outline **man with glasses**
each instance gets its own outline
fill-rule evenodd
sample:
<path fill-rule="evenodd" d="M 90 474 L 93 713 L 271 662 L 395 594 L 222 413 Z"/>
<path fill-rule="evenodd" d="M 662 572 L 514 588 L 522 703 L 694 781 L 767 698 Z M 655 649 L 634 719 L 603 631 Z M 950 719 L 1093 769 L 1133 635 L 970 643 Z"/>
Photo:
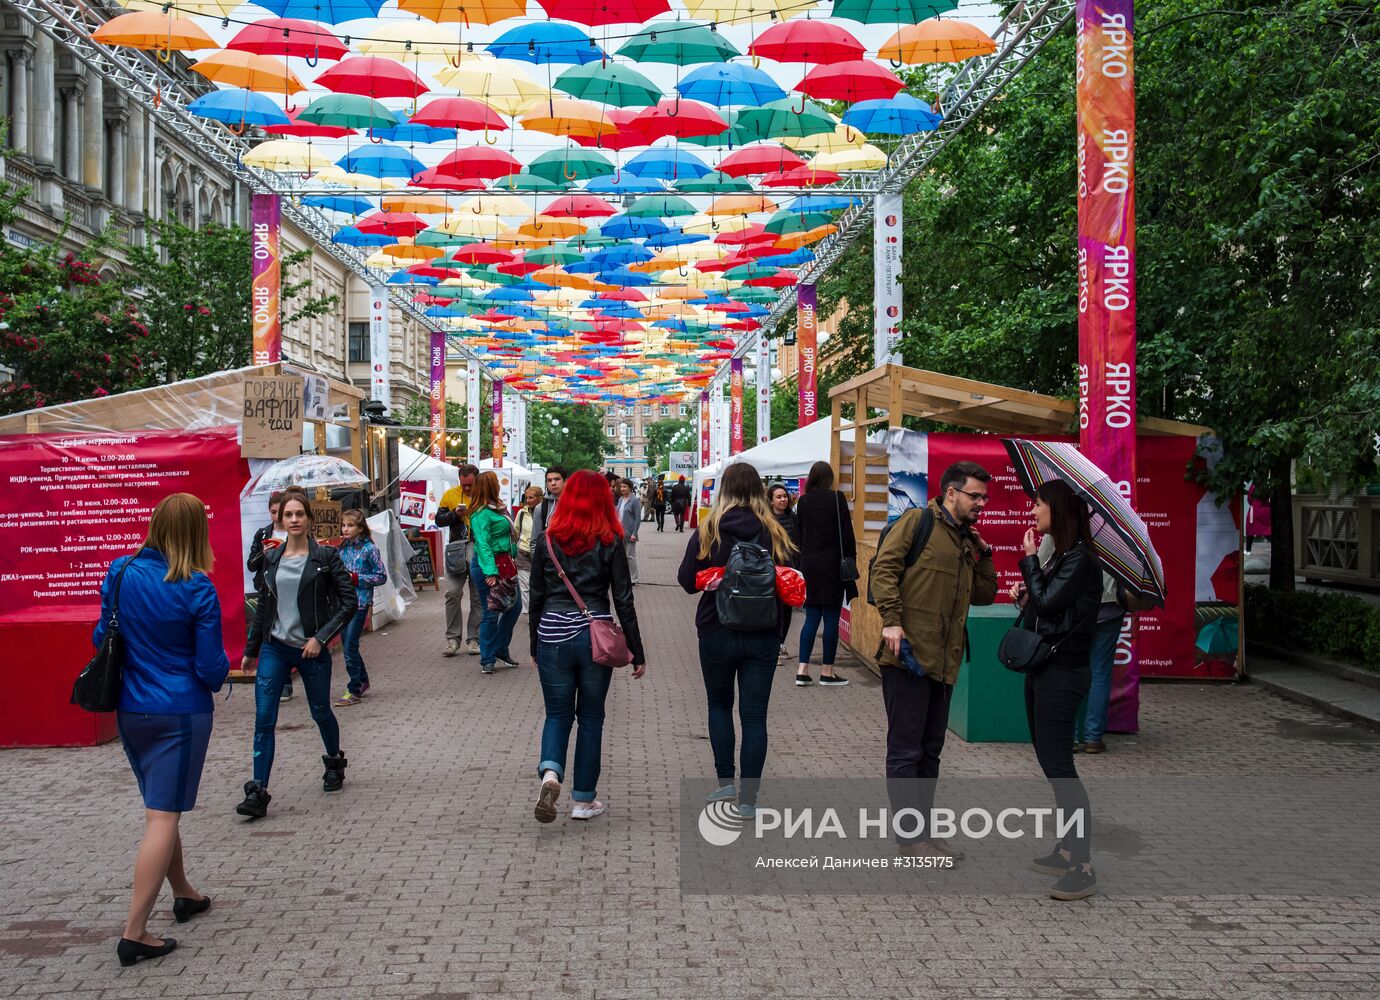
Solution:
<path fill-rule="evenodd" d="M 896 835 L 904 855 L 961 858 L 963 853 L 931 835 L 930 822 L 952 691 L 966 650 L 966 621 L 970 605 L 992 605 L 998 589 L 991 548 L 973 527 L 988 499 L 989 473 L 974 462 L 957 462 L 944 471 L 937 493 L 926 508 L 908 511 L 886 532 L 870 570 L 870 591 L 883 623 L 880 658 L 884 702 L 888 722 L 886 772 L 893 815 L 903 809 L 917 809 L 925 824 L 911 836 Z M 902 823 L 907 833 L 916 823 Z"/>

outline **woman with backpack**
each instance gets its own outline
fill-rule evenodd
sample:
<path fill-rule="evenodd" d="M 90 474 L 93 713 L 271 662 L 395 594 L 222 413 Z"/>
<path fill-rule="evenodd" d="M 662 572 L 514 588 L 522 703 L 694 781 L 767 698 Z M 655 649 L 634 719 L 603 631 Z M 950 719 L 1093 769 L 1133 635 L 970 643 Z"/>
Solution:
<path fill-rule="evenodd" d="M 797 541 L 800 548 L 799 566 L 806 583 L 805 618 L 801 629 L 797 687 L 813 684 L 808 668 L 818 628 L 823 624 L 822 668 L 819 684 L 826 687 L 845 687 L 849 681 L 834 674 L 841 612 L 844 603 L 857 597 L 856 568 L 851 575 L 844 572 L 844 563 L 855 567 L 856 545 L 847 500 L 841 492 L 834 490 L 834 471 L 827 461 L 818 461 L 810 468 L 804 492 L 796 504 Z"/>
<path fill-rule="evenodd" d="M 698 592 L 697 575 L 707 568 L 724 567 L 723 577 L 716 589 L 703 591 L 696 613 L 700 660 L 708 704 L 708 727 L 716 773 L 721 785 L 710 799 L 730 799 L 735 796 L 734 729 L 733 721 L 734 689 L 737 684 L 742 735 L 740 785 L 736 793 L 741 814 L 753 815 L 767 750 L 767 710 L 781 636 L 782 606 L 776 594 L 775 565 L 789 565 L 796 546 L 771 512 L 757 469 L 741 461 L 727 466 L 711 509 L 689 541 L 677 578 L 686 593 Z"/>
<path fill-rule="evenodd" d="M 571 726 L 579 719 L 574 758 L 571 819 L 587 820 L 601 815 L 607 807 L 595 796 L 600 775 L 604 706 L 614 669 L 594 660 L 593 620 L 611 621 L 614 607 L 632 659 L 634 679 L 642 677 L 647 669 L 634 603 L 632 581 L 622 540 L 622 525 L 615 513 L 610 490 L 600 475 L 582 469 L 569 478 L 543 535 L 533 548 L 530 586 L 531 606 L 528 614 L 533 664 L 539 673 L 546 713 L 541 738 L 538 773 L 541 784 L 534 814 L 538 822 L 550 823 L 557 817 L 556 805 L 565 776 Z"/>
<path fill-rule="evenodd" d="M 522 609 L 518 590 L 513 527 L 501 498 L 499 481 L 496 473 L 487 470 L 478 476 L 468 510 L 470 528 L 474 549 L 470 572 L 479 594 L 483 615 L 479 629 L 480 663 L 482 674 L 493 675 L 498 660 L 508 667 L 517 667 L 509 649 L 513 631 Z"/>

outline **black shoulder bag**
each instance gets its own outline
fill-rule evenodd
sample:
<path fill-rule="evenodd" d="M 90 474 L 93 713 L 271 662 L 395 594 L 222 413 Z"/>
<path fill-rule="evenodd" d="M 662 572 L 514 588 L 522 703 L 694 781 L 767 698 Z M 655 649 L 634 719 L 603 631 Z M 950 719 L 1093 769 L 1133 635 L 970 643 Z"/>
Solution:
<path fill-rule="evenodd" d="M 124 647 L 118 626 L 119 593 L 123 575 L 143 550 L 139 549 L 126 563 L 117 576 L 112 599 L 112 611 L 102 643 L 96 653 L 74 682 L 70 703 L 90 712 L 97 713 L 113 712 L 117 709 L 121 697 Z"/>
<path fill-rule="evenodd" d="M 1022 627 L 1025 611 L 1031 606 L 1028 602 L 1021 610 L 1015 623 L 1002 637 L 997 652 L 998 659 L 1007 668 L 1018 673 L 1036 672 L 1045 665 L 1058 647 L 1071 636 L 1078 633 L 1084 625 L 1095 618 L 1099 609 L 1096 605 L 1091 615 L 1087 616 L 1056 642 L 1050 643 L 1037 632 Z"/>
<path fill-rule="evenodd" d="M 836 521 L 840 551 L 839 575 L 842 582 L 847 583 L 857 581 L 860 576 L 855 557 L 843 555 L 843 541 L 841 528 L 842 514 L 840 508 L 842 495 L 841 491 L 835 491 L 836 495 L 835 505 Z"/>

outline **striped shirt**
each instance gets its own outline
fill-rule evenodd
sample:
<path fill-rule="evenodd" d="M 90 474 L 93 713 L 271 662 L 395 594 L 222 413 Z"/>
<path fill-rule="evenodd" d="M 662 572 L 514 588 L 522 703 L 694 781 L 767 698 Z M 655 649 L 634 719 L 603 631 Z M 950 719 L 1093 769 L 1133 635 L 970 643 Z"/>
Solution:
<path fill-rule="evenodd" d="M 539 643 L 561 643 L 570 641 L 589 628 L 589 621 L 583 613 L 577 610 L 568 612 L 545 610 L 539 620 L 537 634 Z M 613 621 L 612 615 L 607 613 L 591 612 L 592 618 Z"/>

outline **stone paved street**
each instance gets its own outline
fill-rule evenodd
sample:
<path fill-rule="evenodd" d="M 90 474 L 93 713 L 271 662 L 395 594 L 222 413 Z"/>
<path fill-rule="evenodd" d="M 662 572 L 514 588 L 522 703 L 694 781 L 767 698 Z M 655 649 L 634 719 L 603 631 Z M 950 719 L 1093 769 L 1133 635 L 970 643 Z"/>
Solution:
<path fill-rule="evenodd" d="M 651 666 L 641 682 L 619 673 L 610 694 L 601 793 L 611 811 L 590 823 L 532 821 L 541 695 L 531 666 L 484 677 L 475 657 L 442 658 L 442 597 L 425 591 L 402 623 L 363 640 L 374 688 L 364 706 L 338 711 L 350 764 L 343 794 L 320 792 L 320 744 L 302 695 L 282 708 L 270 817 L 249 825 L 232 813 L 250 764 L 253 691 L 242 686 L 220 703 L 198 808 L 182 822 L 190 874 L 216 902 L 212 913 L 183 927 L 172 924 L 166 891 L 150 930 L 173 933 L 182 944 L 170 958 L 121 970 L 112 953 L 125 910 L 142 811 L 119 742 L 99 748 L 6 752 L 0 777 L 0 996 L 138 997 L 184 996 L 472 998 L 933 997 L 976 998 L 1371 998 L 1380 993 L 1380 899 L 1101 897 L 1079 904 L 1055 903 L 1034 889 L 1028 898 L 808 897 L 682 897 L 679 890 L 677 805 L 681 775 L 711 775 L 690 599 L 672 583 L 684 538 L 644 530 L 638 606 Z M 1251 686 L 1154 685 L 1143 689 L 1141 736 L 1113 738 L 1111 753 L 1078 761 L 1086 774 L 1350 774 L 1375 771 L 1380 736 L 1299 708 Z M 884 757 L 880 684 L 863 668 L 844 668 L 853 683 L 843 690 L 795 689 L 788 664 L 779 671 L 772 709 L 768 777 L 877 777 Z M 1028 746 L 967 744 L 950 735 L 946 775 L 1036 775 Z M 526 650 L 524 619 L 513 651 Z"/>

